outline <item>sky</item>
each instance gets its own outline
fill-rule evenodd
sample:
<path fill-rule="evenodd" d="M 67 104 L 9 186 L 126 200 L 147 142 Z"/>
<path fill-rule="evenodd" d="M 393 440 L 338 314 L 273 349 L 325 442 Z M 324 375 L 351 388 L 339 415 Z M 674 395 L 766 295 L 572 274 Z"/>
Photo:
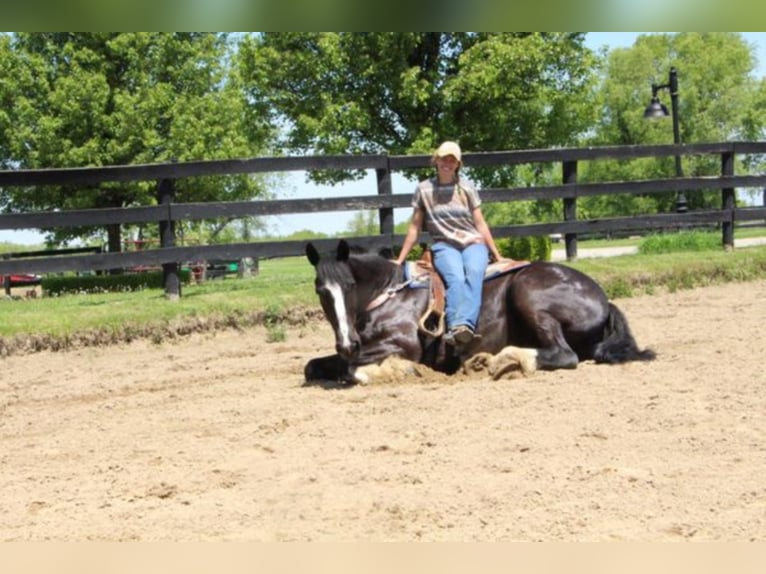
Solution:
<path fill-rule="evenodd" d="M 374 171 L 370 171 L 365 178 L 359 181 L 342 185 L 330 186 L 322 186 L 307 182 L 303 172 L 297 172 L 287 175 L 284 189 L 274 190 L 279 199 L 291 199 L 317 197 L 332 197 L 366 195 L 375 195 L 377 187 Z M 354 212 L 325 212 L 321 213 L 272 216 L 264 218 L 269 233 L 276 235 L 288 235 L 297 231 L 309 229 L 330 235 L 345 231 L 354 216 Z M 605 46 L 609 49 L 628 47 L 633 45 L 637 36 L 646 33 L 642 32 L 588 32 L 586 38 L 586 45 L 594 50 Z M 766 77 L 766 32 L 741 32 L 746 41 L 755 46 L 758 65 L 756 73 L 758 77 Z M 20 244 L 39 244 L 44 242 L 44 236 L 34 230 L 22 230 L 18 231 L 0 230 L 0 242 L 10 242 Z M 415 183 L 394 174 L 392 181 L 394 193 L 414 192 Z M 407 221 L 411 213 L 410 209 L 396 209 L 394 215 L 396 224 Z"/>

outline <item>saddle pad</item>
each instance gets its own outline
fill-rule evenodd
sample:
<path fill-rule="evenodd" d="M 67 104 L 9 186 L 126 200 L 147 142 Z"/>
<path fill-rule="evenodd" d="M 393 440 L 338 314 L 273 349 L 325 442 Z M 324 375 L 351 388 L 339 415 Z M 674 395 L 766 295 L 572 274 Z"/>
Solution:
<path fill-rule="evenodd" d="M 515 271 L 530 265 L 529 261 L 506 260 L 492 263 L 488 266 L 485 273 L 484 280 L 486 281 L 513 271 Z"/>
<path fill-rule="evenodd" d="M 429 274 L 428 270 L 419 265 L 417 261 L 406 261 L 404 267 L 404 277 L 405 281 L 410 281 L 409 288 L 428 288 L 430 284 Z M 496 262 L 489 265 L 486 270 L 484 280 L 486 281 L 525 267 L 531 264 L 529 261 L 525 261 L 506 260 L 504 261 Z"/>
<path fill-rule="evenodd" d="M 430 282 L 429 271 L 423 267 L 416 261 L 405 261 L 403 266 L 404 278 L 405 281 L 410 281 L 409 288 L 415 288 L 420 289 L 430 287 Z"/>

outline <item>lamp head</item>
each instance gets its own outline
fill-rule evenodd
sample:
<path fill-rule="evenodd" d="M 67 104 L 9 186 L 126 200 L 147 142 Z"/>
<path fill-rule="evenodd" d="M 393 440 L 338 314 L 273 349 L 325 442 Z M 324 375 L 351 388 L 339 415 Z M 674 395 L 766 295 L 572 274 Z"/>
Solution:
<path fill-rule="evenodd" d="M 669 113 L 667 107 L 659 101 L 658 97 L 656 95 L 652 97 L 650 104 L 646 108 L 643 117 L 646 119 L 652 119 L 665 117 L 669 116 Z"/>

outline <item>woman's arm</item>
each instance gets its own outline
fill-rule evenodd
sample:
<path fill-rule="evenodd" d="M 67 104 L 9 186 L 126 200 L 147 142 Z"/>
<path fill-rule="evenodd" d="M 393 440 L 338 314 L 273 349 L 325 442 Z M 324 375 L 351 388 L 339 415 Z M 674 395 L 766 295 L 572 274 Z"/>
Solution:
<path fill-rule="evenodd" d="M 498 261 L 504 259 L 501 255 L 495 243 L 490 229 L 479 206 L 473 210 L 473 219 L 477 230 L 481 235 L 490 252 L 492 261 Z"/>
<path fill-rule="evenodd" d="M 415 208 L 399 255 L 396 260 L 397 265 L 402 265 L 410 251 L 419 237 L 422 226 L 424 215 L 422 208 Z"/>

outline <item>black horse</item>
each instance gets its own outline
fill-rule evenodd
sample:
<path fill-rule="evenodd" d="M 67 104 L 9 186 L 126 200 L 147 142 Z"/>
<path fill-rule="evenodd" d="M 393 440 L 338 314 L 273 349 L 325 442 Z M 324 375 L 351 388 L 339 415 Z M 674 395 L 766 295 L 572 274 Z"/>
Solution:
<path fill-rule="evenodd" d="M 430 289 L 410 289 L 401 266 L 377 254 L 353 253 L 346 241 L 341 240 L 333 257 L 322 257 L 310 242 L 306 247 L 307 258 L 316 269 L 315 288 L 325 315 L 334 330 L 336 354 L 311 360 L 305 367 L 306 381 L 327 380 L 367 383 L 369 376 L 364 367 L 378 364 L 391 356 L 426 365 L 438 371 L 453 374 L 471 356 L 489 356 L 489 373 L 496 378 L 511 369 L 520 369 L 525 375 L 540 369 L 575 368 L 580 361 L 589 359 L 608 364 L 654 359 L 654 351 L 639 349 L 622 312 L 608 300 L 603 290 L 592 278 L 568 266 L 549 262 L 535 262 L 485 282 L 477 332 L 482 336 L 467 349 L 456 349 L 422 330 L 420 318 L 429 310 Z"/>

